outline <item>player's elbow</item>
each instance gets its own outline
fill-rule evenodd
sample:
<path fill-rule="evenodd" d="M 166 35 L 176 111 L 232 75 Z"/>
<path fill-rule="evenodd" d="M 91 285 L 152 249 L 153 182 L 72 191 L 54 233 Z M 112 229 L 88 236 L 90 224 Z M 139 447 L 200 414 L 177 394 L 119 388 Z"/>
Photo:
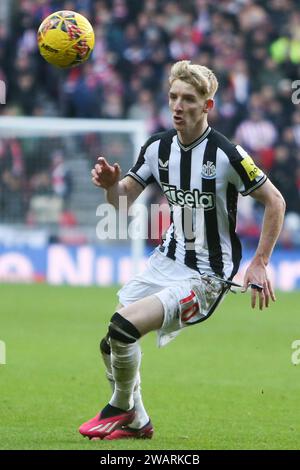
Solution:
<path fill-rule="evenodd" d="M 286 203 L 284 198 L 280 192 L 278 191 L 274 194 L 273 205 L 280 213 L 284 214 L 286 209 Z"/>
<path fill-rule="evenodd" d="M 269 200 L 267 205 L 269 209 L 270 213 L 272 213 L 276 220 L 281 220 L 282 224 L 283 222 L 284 216 L 286 208 L 286 203 L 284 198 L 278 190 L 274 191 L 274 192 Z"/>

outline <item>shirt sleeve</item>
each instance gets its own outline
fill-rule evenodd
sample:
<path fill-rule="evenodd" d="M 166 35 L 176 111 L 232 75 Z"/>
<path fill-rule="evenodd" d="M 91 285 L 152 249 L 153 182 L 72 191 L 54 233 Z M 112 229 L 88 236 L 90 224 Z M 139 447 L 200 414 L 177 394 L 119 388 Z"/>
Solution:
<path fill-rule="evenodd" d="M 231 168 L 231 179 L 238 192 L 245 196 L 249 194 L 256 189 L 258 189 L 267 179 L 267 177 L 261 169 L 257 167 L 255 163 L 251 157 L 241 146 L 237 145 L 234 150 L 230 158 Z"/>
<path fill-rule="evenodd" d="M 148 148 L 148 140 L 145 145 L 141 149 L 137 161 L 133 167 L 129 170 L 125 176 L 130 176 L 140 183 L 144 188 L 148 185 L 156 181 L 153 175 L 150 167 L 146 157 L 146 152 Z"/>

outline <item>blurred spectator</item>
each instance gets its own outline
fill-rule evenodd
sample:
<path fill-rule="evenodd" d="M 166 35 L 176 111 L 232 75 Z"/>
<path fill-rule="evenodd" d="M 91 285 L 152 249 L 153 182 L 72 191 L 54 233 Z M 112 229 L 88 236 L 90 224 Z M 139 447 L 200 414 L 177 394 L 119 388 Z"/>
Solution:
<path fill-rule="evenodd" d="M 72 187 L 72 181 L 70 171 L 66 167 L 63 154 L 60 150 L 56 150 L 52 156 L 52 165 L 51 178 L 52 190 L 54 194 L 59 197 L 65 202 L 67 201 L 71 193 Z"/>
<path fill-rule="evenodd" d="M 16 220 L 23 221 L 26 199 L 24 188 L 24 168 L 23 153 L 18 141 L 15 139 L 8 139 L 5 141 L 0 141 L 0 211 L 1 219 L 10 222 Z"/>
<path fill-rule="evenodd" d="M 144 89 L 140 91 L 137 102 L 130 106 L 128 113 L 128 118 L 133 119 L 138 119 L 146 121 L 148 124 L 148 129 L 149 133 L 153 132 L 155 128 L 155 105 L 152 92 Z"/>
<path fill-rule="evenodd" d="M 62 150 L 55 150 L 51 155 L 51 166 L 50 171 L 40 168 L 36 168 L 34 173 L 30 179 L 30 191 L 29 212 L 27 215 L 27 223 L 31 224 L 44 223 L 50 224 L 53 223 L 60 223 L 64 225 L 75 225 L 75 219 L 74 214 L 67 210 L 68 203 L 72 189 L 72 180 L 70 172 L 66 167 Z"/>
<path fill-rule="evenodd" d="M 251 152 L 256 152 L 260 150 L 264 150 L 270 148 L 275 144 L 277 137 L 277 131 L 273 123 L 269 120 L 265 118 L 263 112 L 259 109 L 251 109 L 249 113 L 249 118 L 241 122 L 237 128 L 235 137 L 237 142 L 238 142 L 248 150 Z"/>
<path fill-rule="evenodd" d="M 296 143 L 300 148 L 300 111 L 296 111 L 292 116 L 292 129 Z"/>
<path fill-rule="evenodd" d="M 249 97 L 250 91 L 250 86 L 251 86 L 249 74 L 247 64 L 245 60 L 240 60 L 236 62 L 236 63 L 231 74 L 231 79 L 234 91 L 235 98 L 237 102 L 243 105 L 246 104 Z"/>
<path fill-rule="evenodd" d="M 269 173 L 270 178 L 282 194 L 286 202 L 286 211 L 287 213 L 291 212 L 296 213 L 300 216 L 300 196 L 297 184 L 297 160 L 295 155 L 290 155 L 289 152 L 288 147 L 281 145 L 275 148 L 275 156 L 273 165 Z"/>
<path fill-rule="evenodd" d="M 241 28 L 244 32 L 247 32 L 256 30 L 263 29 L 267 22 L 268 16 L 266 10 L 257 2 L 249 1 L 244 3 L 244 5 L 240 12 L 239 17 Z"/>

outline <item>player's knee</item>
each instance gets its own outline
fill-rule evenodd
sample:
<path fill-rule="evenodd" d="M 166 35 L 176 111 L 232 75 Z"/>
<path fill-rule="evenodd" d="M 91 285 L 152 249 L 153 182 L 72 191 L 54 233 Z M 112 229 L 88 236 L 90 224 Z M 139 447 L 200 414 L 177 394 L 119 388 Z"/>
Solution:
<path fill-rule="evenodd" d="M 109 336 L 108 334 L 101 340 L 100 345 L 100 351 L 103 355 L 104 354 L 110 355 L 111 353 L 111 349 L 108 340 Z"/>
<path fill-rule="evenodd" d="M 134 343 L 141 337 L 140 333 L 134 325 L 129 321 L 123 317 L 117 312 L 111 317 L 111 322 L 109 326 L 109 336 L 113 339 L 127 344 Z"/>

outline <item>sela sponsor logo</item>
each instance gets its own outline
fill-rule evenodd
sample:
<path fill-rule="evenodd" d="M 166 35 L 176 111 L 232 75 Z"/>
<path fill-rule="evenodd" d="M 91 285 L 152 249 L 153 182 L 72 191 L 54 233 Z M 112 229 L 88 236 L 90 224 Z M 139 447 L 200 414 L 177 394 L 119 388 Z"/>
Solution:
<path fill-rule="evenodd" d="M 187 206 L 193 208 L 202 208 L 205 210 L 210 210 L 215 208 L 215 197 L 213 193 L 204 192 L 202 193 L 197 189 L 189 190 L 185 191 L 181 189 L 177 189 L 176 186 L 163 183 L 162 186 L 165 195 L 170 203 L 171 204 L 182 206 L 182 207 Z"/>
<path fill-rule="evenodd" d="M 203 178 L 208 179 L 212 179 L 216 177 L 216 168 L 212 161 L 207 161 L 207 163 L 202 166 L 202 171 L 201 173 Z"/>

